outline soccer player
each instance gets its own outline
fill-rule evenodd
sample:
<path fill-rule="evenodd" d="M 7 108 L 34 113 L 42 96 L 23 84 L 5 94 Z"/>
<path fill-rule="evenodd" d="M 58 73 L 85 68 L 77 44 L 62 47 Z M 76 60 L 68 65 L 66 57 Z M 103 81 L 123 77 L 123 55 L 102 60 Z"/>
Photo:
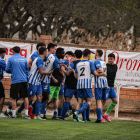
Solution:
<path fill-rule="evenodd" d="M 65 78 L 61 85 L 61 88 L 59 94 L 59 98 L 58 113 L 58 117 L 61 117 L 62 113 L 63 106 L 64 104 L 64 99 L 65 101 L 64 96 L 66 91 L 67 85 L 69 82 L 67 77 L 65 74 Z M 74 55 L 72 51 L 68 51 L 65 53 L 65 57 L 66 59 L 61 61 L 61 64 L 64 64 L 66 69 L 67 70 L 68 70 L 68 66 L 69 68 L 71 62 L 72 62 Z M 74 109 L 72 107 L 72 105 L 69 106 L 70 110 Z"/>
<path fill-rule="evenodd" d="M 12 82 L 10 90 L 10 96 L 12 100 L 11 103 L 12 101 L 12 118 L 16 118 L 16 98 L 18 98 L 18 93 L 20 98 L 24 98 L 25 114 L 25 119 L 30 119 L 29 115 L 28 114 L 28 96 L 27 85 L 29 70 L 28 66 L 27 59 L 23 57 L 19 54 L 20 52 L 20 47 L 16 46 L 12 48 L 13 52 L 14 55 L 8 59 L 8 62 L 5 70 L 7 73 L 11 73 Z"/>
<path fill-rule="evenodd" d="M 56 49 L 57 45 L 52 43 L 51 43 L 47 45 L 49 46 L 48 47 L 49 53 L 46 58 L 44 64 L 44 71 L 48 72 L 53 69 L 55 68 L 55 72 L 59 74 L 60 72 L 60 67 L 59 62 L 60 64 L 58 57 L 54 54 L 52 53 L 56 53 Z M 46 114 L 46 105 L 49 99 L 50 87 L 50 76 L 52 75 L 44 75 L 43 77 L 42 75 L 41 81 L 43 82 L 41 82 L 43 94 L 41 95 L 43 96 L 41 108 L 40 113 L 41 113 L 40 115 L 42 119 L 47 119 Z M 58 82 L 54 77 L 55 83 L 57 83 Z"/>
<path fill-rule="evenodd" d="M 99 123 L 101 123 L 102 109 L 101 111 L 102 105 L 102 104 L 101 100 L 106 98 L 107 97 L 103 95 L 107 95 L 108 92 L 107 91 L 108 86 L 107 79 L 105 76 L 94 76 L 95 80 L 95 92 L 96 106 L 97 120 L 94 122 Z M 94 63 L 95 67 L 97 71 L 103 71 L 103 73 L 106 73 L 106 64 L 101 58 L 103 54 L 103 51 L 101 50 L 96 50 L 95 57 L 96 59 Z"/>
<path fill-rule="evenodd" d="M 5 96 L 3 85 L 1 81 L 1 80 L 3 77 L 3 71 L 5 70 L 6 66 L 6 64 L 3 58 L 5 57 L 6 50 L 4 48 L 0 48 L 0 118 L 4 118 L 7 116 L 4 116 L 4 114 L 2 112 L 4 102 Z"/>
<path fill-rule="evenodd" d="M 83 52 L 83 60 L 76 65 L 75 74 L 75 78 L 77 78 L 77 90 L 78 88 L 77 92 L 78 102 L 76 108 L 77 111 L 74 112 L 74 116 L 75 115 L 78 122 L 84 122 L 79 119 L 79 114 L 81 113 L 92 105 L 93 101 L 92 84 L 91 73 L 97 76 L 107 75 L 105 74 L 107 73 L 100 73 L 103 71 L 101 70 L 97 72 L 95 68 L 94 63 L 91 61 L 89 61 L 91 52 L 89 49 L 85 49 Z M 84 98 L 86 101 L 86 102 L 81 108 L 81 105 Z"/>
<path fill-rule="evenodd" d="M 67 76 L 67 82 L 68 80 L 67 85 L 67 86 L 65 94 L 65 102 L 63 106 L 62 113 L 62 117 L 63 121 L 69 108 L 70 102 L 74 94 L 76 94 L 77 90 L 77 80 L 74 76 L 74 72 L 76 67 L 76 64 L 82 60 L 80 60 L 82 56 L 82 51 L 80 50 L 76 50 L 74 54 L 75 54 L 75 61 L 74 61 L 70 64 L 69 71 L 64 70 L 66 69 L 63 70 L 64 72 Z"/>
<path fill-rule="evenodd" d="M 45 59 L 47 55 L 47 51 L 45 47 L 41 47 L 39 50 L 39 57 L 38 57 L 33 61 L 30 72 L 29 73 L 29 82 L 28 80 L 29 86 L 28 91 L 29 101 L 32 102 L 34 98 L 35 94 L 37 97 L 37 99 L 35 103 L 35 115 L 34 119 L 39 119 L 39 120 L 43 119 L 39 116 L 39 112 L 42 99 L 42 92 L 41 79 L 41 75 L 49 75 L 53 72 L 52 70 L 48 72 L 45 72 L 43 69 L 43 59 Z"/>
<path fill-rule="evenodd" d="M 53 78 L 54 78 L 58 81 L 56 84 L 52 78 L 50 85 L 50 93 L 51 91 L 50 97 L 50 101 L 51 99 L 54 105 L 54 114 L 52 119 L 57 119 L 57 113 L 58 105 L 58 101 L 60 86 L 64 78 L 64 74 L 58 71 L 60 69 L 55 69 L 52 74 Z M 57 48 L 56 53 L 56 57 L 57 55 L 58 59 L 63 59 L 64 57 L 64 49 L 62 48 Z"/>
<path fill-rule="evenodd" d="M 108 92 L 109 92 L 107 99 L 110 98 L 112 99 L 112 102 L 107 109 L 107 110 L 103 116 L 103 118 L 107 120 L 108 122 L 112 122 L 111 121 L 109 118 L 109 114 L 112 110 L 117 104 L 118 103 L 117 96 L 117 95 L 114 88 L 115 83 L 115 79 L 117 71 L 118 68 L 116 64 L 114 64 L 115 59 L 115 55 L 112 53 L 111 52 L 108 56 L 108 63 L 106 64 L 107 68 L 107 77 L 108 85 L 110 88 Z M 103 100 L 103 105 L 105 104 L 106 100 Z"/>
<path fill-rule="evenodd" d="M 28 62 L 28 66 L 30 69 L 33 62 L 35 59 L 36 58 L 39 56 L 39 48 L 41 47 L 45 47 L 47 46 L 43 43 L 41 42 L 39 43 L 38 43 L 36 47 L 37 51 L 32 54 L 31 57 Z M 21 113 L 24 108 L 24 101 L 23 103 L 17 111 L 17 117 L 22 118 L 22 117 Z M 11 103 L 8 108 L 5 112 L 6 115 L 10 117 L 11 115 L 11 111 L 12 107 Z M 20 98 L 19 96 L 16 100 L 16 103 Z M 29 104 L 30 106 L 30 103 Z"/>
<path fill-rule="evenodd" d="M 31 67 L 33 62 L 39 55 L 39 48 L 41 47 L 45 47 L 46 49 L 46 45 L 44 43 L 40 42 L 41 43 L 38 43 L 36 47 L 37 51 L 32 54 L 30 59 L 29 59 L 28 64 L 29 70 Z"/>

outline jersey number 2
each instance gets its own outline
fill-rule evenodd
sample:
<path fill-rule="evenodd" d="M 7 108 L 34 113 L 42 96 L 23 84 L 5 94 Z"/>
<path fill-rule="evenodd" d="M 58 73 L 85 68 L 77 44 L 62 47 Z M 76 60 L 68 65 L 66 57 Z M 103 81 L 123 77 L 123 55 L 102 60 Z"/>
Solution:
<path fill-rule="evenodd" d="M 84 76 L 85 74 L 84 75 L 85 67 L 83 67 L 80 69 L 81 73 L 80 76 Z"/>

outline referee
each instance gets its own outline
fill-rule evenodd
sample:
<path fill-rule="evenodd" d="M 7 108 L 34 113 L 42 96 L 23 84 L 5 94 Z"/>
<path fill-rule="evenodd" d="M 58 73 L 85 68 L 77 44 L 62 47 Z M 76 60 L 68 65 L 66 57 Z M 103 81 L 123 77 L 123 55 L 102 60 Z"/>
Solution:
<path fill-rule="evenodd" d="M 4 58 L 6 51 L 4 48 L 0 48 L 0 118 L 2 118 L 7 117 L 3 115 L 2 111 L 5 97 L 4 90 L 1 80 L 3 77 L 3 71 L 5 70 L 6 66 L 6 64 L 3 58 Z"/>
<path fill-rule="evenodd" d="M 27 84 L 29 71 L 28 64 L 26 58 L 22 57 L 19 53 L 20 53 L 20 47 L 16 46 L 12 48 L 13 52 L 14 55 L 8 59 L 8 62 L 5 70 L 7 73 L 11 73 L 12 84 L 11 85 L 10 92 L 10 96 L 12 100 L 12 118 L 16 118 L 16 100 L 18 97 L 18 93 L 20 98 L 24 98 L 25 114 L 25 119 L 30 119 L 29 115 L 28 114 L 28 95 Z"/>

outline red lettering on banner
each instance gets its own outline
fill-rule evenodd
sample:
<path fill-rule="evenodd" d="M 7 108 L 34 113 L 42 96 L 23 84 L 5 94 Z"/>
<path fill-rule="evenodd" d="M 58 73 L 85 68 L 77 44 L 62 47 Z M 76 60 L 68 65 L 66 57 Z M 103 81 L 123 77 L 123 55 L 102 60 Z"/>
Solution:
<path fill-rule="evenodd" d="M 126 67 L 127 70 L 130 70 L 132 66 L 132 60 L 130 58 L 127 62 Z M 129 61 L 130 63 L 129 69 L 128 67 Z"/>
<path fill-rule="evenodd" d="M 120 65 L 119 69 L 121 69 L 122 66 L 124 62 L 124 59 L 120 59 L 119 63 L 120 62 L 121 62 Z"/>
<path fill-rule="evenodd" d="M 5 47 L 6 53 L 4 54 L 8 55 L 8 49 L 6 48 Z"/>
<path fill-rule="evenodd" d="M 140 60 L 139 63 L 137 70 L 138 71 L 140 67 Z"/>
<path fill-rule="evenodd" d="M 116 65 L 118 65 L 119 60 L 119 56 L 118 52 L 115 51 L 111 53 L 116 53 L 117 55 Z"/>
<path fill-rule="evenodd" d="M 9 55 L 13 55 L 13 51 L 11 47 L 10 49 L 10 51 Z"/>
<path fill-rule="evenodd" d="M 20 51 L 20 55 L 26 58 L 27 56 L 27 49 L 21 49 Z"/>

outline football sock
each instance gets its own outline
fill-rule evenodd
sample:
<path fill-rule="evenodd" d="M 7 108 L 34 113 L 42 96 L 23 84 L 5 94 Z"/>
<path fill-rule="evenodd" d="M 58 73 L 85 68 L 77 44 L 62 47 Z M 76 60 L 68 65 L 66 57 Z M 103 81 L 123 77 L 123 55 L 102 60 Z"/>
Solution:
<path fill-rule="evenodd" d="M 35 116 L 38 116 L 39 114 L 41 104 L 42 103 L 36 100 L 35 107 Z"/>
<path fill-rule="evenodd" d="M 12 117 L 16 116 L 16 110 L 12 110 Z"/>
<path fill-rule="evenodd" d="M 62 113 L 62 119 L 64 119 L 67 112 L 69 108 L 69 102 L 65 102 L 63 106 Z"/>
<path fill-rule="evenodd" d="M 86 111 L 85 109 L 82 113 L 83 120 L 86 120 Z M 81 107 L 85 104 L 83 103 L 82 103 Z"/>
<path fill-rule="evenodd" d="M 30 100 L 29 105 L 32 105 L 32 101 L 31 102 Z"/>
<path fill-rule="evenodd" d="M 117 104 L 112 102 L 108 107 L 106 112 L 104 112 L 108 115 L 113 109 Z"/>
<path fill-rule="evenodd" d="M 90 104 L 86 103 L 76 112 L 79 114 L 81 113 L 89 107 L 89 105 Z"/>
<path fill-rule="evenodd" d="M 54 116 L 57 116 L 57 109 L 54 109 Z"/>
<path fill-rule="evenodd" d="M 73 108 L 71 104 L 69 107 L 69 110 L 73 110 Z"/>
<path fill-rule="evenodd" d="M 8 108 L 7 111 L 8 113 L 12 110 Z"/>
<path fill-rule="evenodd" d="M 58 116 L 61 116 L 62 110 L 62 108 L 58 108 Z"/>
<path fill-rule="evenodd" d="M 33 109 L 32 110 L 32 114 L 35 114 L 35 110 L 36 100 L 32 105 Z"/>
<path fill-rule="evenodd" d="M 45 107 L 44 114 L 45 116 L 46 114 L 46 109 Z"/>
<path fill-rule="evenodd" d="M 89 120 L 90 112 L 90 107 L 86 109 L 86 119 Z"/>
<path fill-rule="evenodd" d="M 97 108 L 96 111 L 98 121 L 99 120 L 101 120 L 102 113 L 101 108 Z"/>
<path fill-rule="evenodd" d="M 25 108 L 25 115 L 28 116 L 28 109 L 26 110 Z"/>
<path fill-rule="evenodd" d="M 51 103 L 47 102 L 47 106 Z"/>
<path fill-rule="evenodd" d="M 24 108 L 24 102 L 23 102 L 18 110 L 18 113 L 21 113 Z"/>
<path fill-rule="evenodd" d="M 46 103 L 42 103 L 41 106 L 40 113 L 43 114 L 44 114 L 46 106 Z"/>
<path fill-rule="evenodd" d="M 11 109 L 12 109 L 12 104 L 10 104 L 8 108 Z M 20 98 L 19 96 L 16 100 L 16 103 Z"/>

